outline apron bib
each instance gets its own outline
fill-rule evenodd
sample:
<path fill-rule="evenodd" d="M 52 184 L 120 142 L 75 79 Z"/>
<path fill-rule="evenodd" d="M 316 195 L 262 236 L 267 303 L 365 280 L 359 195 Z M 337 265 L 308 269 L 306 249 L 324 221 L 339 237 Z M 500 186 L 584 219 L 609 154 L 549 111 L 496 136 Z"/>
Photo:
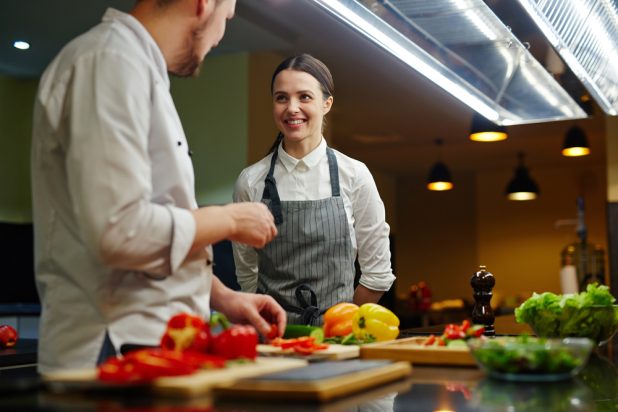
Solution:
<path fill-rule="evenodd" d="M 277 158 L 277 149 L 273 152 L 270 169 L 266 178 L 262 200 L 273 213 L 279 234 L 265 248 L 256 250 L 259 257 L 258 272 L 258 292 L 270 295 L 286 310 L 289 324 L 322 325 L 323 314 L 329 307 L 341 302 L 352 302 L 354 290 L 353 284 L 355 272 L 353 251 L 347 217 L 340 191 L 338 167 L 336 157 L 332 149 L 327 147 L 332 197 L 313 201 L 280 201 L 274 177 L 274 170 Z"/>

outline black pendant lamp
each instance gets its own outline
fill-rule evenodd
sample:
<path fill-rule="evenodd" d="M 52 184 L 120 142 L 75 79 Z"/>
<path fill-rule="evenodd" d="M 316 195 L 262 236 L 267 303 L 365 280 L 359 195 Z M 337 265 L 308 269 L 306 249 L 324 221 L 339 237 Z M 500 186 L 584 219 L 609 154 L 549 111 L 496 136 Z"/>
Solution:
<path fill-rule="evenodd" d="M 524 153 L 520 152 L 518 155 L 518 165 L 515 170 L 515 174 L 512 180 L 508 184 L 506 190 L 506 195 L 509 200 L 523 201 L 536 199 L 540 193 L 537 185 L 531 178 L 527 169 L 524 165 Z"/>
<path fill-rule="evenodd" d="M 499 126 L 477 113 L 474 113 L 472 120 L 471 130 L 469 136 L 470 140 L 481 142 L 494 142 L 507 139 L 508 135 L 504 126 Z"/>
<path fill-rule="evenodd" d="M 449 170 L 445 164 L 439 159 L 432 167 L 429 173 L 427 180 L 427 188 L 432 191 L 446 191 L 450 190 L 454 187 L 452 178 Z M 442 139 L 436 139 L 435 143 L 440 149 L 443 143 Z"/>
<path fill-rule="evenodd" d="M 573 126 L 567 131 L 563 145 L 562 151 L 562 155 L 570 157 L 575 157 L 588 155 L 590 153 L 590 149 L 587 138 L 584 132 L 581 128 L 577 126 Z"/>

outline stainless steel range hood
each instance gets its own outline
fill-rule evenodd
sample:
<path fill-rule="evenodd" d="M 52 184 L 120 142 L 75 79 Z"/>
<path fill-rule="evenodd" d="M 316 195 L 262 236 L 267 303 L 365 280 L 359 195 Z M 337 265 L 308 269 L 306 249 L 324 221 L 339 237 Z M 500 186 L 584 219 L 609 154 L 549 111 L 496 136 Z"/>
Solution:
<path fill-rule="evenodd" d="M 312 0 L 327 10 L 482 115 L 500 125 L 508 125 L 583 118 L 587 115 L 552 76 L 530 53 L 527 45 L 521 43 L 482 0 Z"/>

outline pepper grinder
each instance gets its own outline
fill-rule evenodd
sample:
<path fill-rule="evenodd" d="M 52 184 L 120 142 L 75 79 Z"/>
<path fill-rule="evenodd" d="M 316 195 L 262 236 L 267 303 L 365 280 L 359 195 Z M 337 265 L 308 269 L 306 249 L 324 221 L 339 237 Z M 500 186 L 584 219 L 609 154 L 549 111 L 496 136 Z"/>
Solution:
<path fill-rule="evenodd" d="M 486 270 L 485 266 L 481 264 L 480 270 L 473 275 L 470 282 L 474 291 L 473 295 L 475 302 L 472 312 L 472 322 L 475 324 L 481 324 L 485 326 L 484 336 L 495 336 L 494 322 L 495 318 L 490 303 L 493 294 L 492 290 L 495 284 L 494 275 Z"/>

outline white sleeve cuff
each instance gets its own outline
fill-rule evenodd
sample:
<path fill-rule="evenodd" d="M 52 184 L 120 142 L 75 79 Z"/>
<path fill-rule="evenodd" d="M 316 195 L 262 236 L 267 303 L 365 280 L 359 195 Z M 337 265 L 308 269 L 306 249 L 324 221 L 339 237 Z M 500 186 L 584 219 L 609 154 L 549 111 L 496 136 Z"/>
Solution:
<path fill-rule="evenodd" d="M 173 229 L 170 256 L 170 267 L 172 275 L 177 272 L 185 260 L 191 248 L 195 237 L 196 227 L 195 219 L 190 210 L 168 206 L 168 209 L 172 217 L 173 225 Z"/>
<path fill-rule="evenodd" d="M 395 280 L 395 275 L 391 272 L 387 273 L 379 274 L 362 274 L 360 278 L 359 283 L 365 287 L 371 290 L 380 291 L 388 291 L 391 287 Z"/>

